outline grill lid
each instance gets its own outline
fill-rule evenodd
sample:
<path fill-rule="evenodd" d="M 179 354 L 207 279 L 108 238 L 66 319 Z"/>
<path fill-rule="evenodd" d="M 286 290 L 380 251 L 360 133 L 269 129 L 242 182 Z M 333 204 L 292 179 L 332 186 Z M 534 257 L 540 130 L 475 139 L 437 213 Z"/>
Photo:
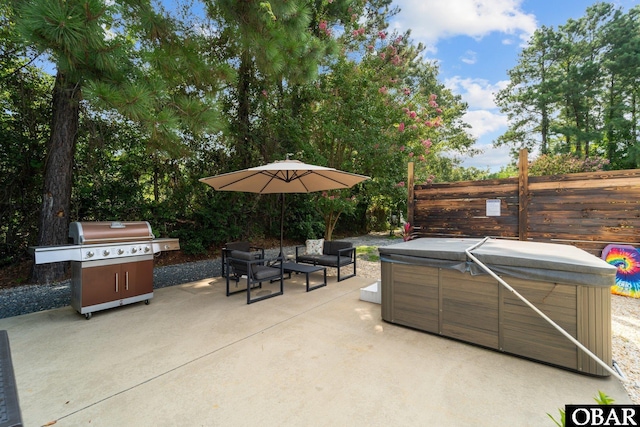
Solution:
<path fill-rule="evenodd" d="M 111 222 L 105 221 L 99 221 L 95 222 L 71 222 L 69 228 L 69 237 L 74 244 L 116 243 L 119 242 L 145 241 L 154 239 L 151 227 L 147 221 L 127 222 L 123 222 L 115 221 Z"/>

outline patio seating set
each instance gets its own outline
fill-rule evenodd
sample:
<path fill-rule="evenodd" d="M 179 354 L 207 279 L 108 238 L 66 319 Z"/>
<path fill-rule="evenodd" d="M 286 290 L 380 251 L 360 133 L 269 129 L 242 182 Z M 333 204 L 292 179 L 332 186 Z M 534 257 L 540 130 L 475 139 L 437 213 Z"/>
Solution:
<path fill-rule="evenodd" d="M 226 278 L 226 296 L 246 291 L 248 304 L 284 294 L 284 280 L 291 278 L 292 273 L 305 274 L 307 292 L 326 286 L 326 267 L 332 267 L 337 269 L 337 280 L 341 281 L 354 276 L 356 272 L 356 263 L 355 248 L 350 242 L 340 241 L 325 241 L 321 240 L 310 241 L 304 246 L 297 246 L 295 261 L 288 261 L 280 254 L 276 257 L 266 257 L 264 248 L 253 246 L 248 242 L 232 242 L 225 245 L 222 250 L 222 276 Z M 273 283 L 280 282 L 279 290 L 252 298 L 251 290 L 260 289 L 265 282 Z M 323 271 L 323 279 L 321 283 L 310 286 L 310 274 Z M 240 287 L 233 292 L 230 287 L 231 281 L 235 281 L 238 288 L 241 280 L 246 280 L 246 287 Z M 353 265 L 353 272 L 347 275 L 341 273 L 341 268 Z"/>
<path fill-rule="evenodd" d="M 367 180 L 368 176 L 342 171 L 329 167 L 314 165 L 291 159 L 287 156 L 286 160 L 276 161 L 260 166 L 217 175 L 200 179 L 200 181 L 212 187 L 217 191 L 236 191 L 260 194 L 281 194 L 280 235 L 280 256 L 270 259 L 265 259 L 263 250 L 253 247 L 247 242 L 235 242 L 223 248 L 223 274 L 227 279 L 227 296 L 246 289 L 230 292 L 230 280 L 235 280 L 237 288 L 241 278 L 246 277 L 247 285 L 247 304 L 283 294 L 284 274 L 299 273 L 306 274 L 307 292 L 326 285 L 326 267 L 333 267 L 338 269 L 338 281 L 355 276 L 355 248 L 348 242 L 322 242 L 317 252 L 301 254 L 296 247 L 296 262 L 287 262 L 282 256 L 282 247 L 284 231 L 285 193 L 307 193 L 334 190 L 348 189 L 361 182 Z M 251 290 L 256 287 L 260 289 L 265 281 L 273 282 L 280 281 L 280 290 L 276 292 L 263 291 L 261 296 L 251 299 Z M 322 285 L 309 287 L 309 273 L 324 271 L 324 280 Z M 353 264 L 353 275 L 342 277 L 340 268 Z"/>

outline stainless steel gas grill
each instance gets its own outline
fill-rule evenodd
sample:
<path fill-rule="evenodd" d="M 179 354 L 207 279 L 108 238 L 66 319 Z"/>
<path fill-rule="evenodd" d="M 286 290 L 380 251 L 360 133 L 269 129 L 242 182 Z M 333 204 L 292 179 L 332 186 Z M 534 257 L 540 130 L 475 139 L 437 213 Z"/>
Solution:
<path fill-rule="evenodd" d="M 89 319 L 93 312 L 142 301 L 148 304 L 153 295 L 153 256 L 163 251 L 179 250 L 179 240 L 171 238 L 155 239 L 149 223 L 145 221 L 138 222 L 74 222 L 70 224 L 69 237 L 73 245 L 32 247 L 36 264 L 71 261 L 72 273 L 71 289 L 72 293 L 71 303 L 72 307 Z"/>

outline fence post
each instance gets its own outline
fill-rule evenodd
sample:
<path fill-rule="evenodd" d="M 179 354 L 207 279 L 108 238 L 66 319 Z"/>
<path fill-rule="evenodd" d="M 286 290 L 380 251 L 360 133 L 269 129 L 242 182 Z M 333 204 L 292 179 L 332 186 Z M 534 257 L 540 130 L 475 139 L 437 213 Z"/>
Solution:
<path fill-rule="evenodd" d="M 407 220 L 413 227 L 414 223 L 414 162 L 408 162 L 408 173 L 407 186 L 408 190 L 407 213 Z"/>
<path fill-rule="evenodd" d="M 518 199 L 519 203 L 518 216 L 518 236 L 519 240 L 528 240 L 528 202 L 529 198 L 528 177 L 528 153 L 526 149 L 521 149 L 519 153 L 519 195 Z"/>

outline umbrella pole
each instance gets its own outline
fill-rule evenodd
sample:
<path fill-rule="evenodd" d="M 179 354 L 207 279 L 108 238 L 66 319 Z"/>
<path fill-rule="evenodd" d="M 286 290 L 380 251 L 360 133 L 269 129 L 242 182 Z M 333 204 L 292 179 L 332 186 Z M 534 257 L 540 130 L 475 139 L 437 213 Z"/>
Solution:
<path fill-rule="evenodd" d="M 283 235 L 284 221 L 285 201 L 285 194 L 281 192 L 281 217 L 280 238 L 280 252 L 279 256 L 282 257 L 283 255 Z"/>

